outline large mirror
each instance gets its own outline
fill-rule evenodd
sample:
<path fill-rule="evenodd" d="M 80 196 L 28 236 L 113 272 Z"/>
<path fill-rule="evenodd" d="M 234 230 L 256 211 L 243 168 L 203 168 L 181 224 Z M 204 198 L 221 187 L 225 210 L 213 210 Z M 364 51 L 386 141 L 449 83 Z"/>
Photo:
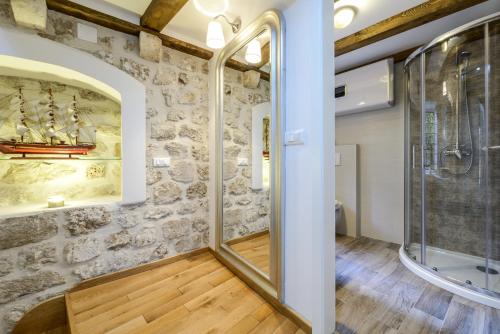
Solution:
<path fill-rule="evenodd" d="M 281 17 L 278 12 L 268 11 L 238 35 L 222 50 L 217 63 L 217 142 L 218 146 L 217 167 L 218 171 L 217 188 L 217 230 L 216 251 L 235 266 L 245 275 L 275 297 L 279 297 L 281 265 L 281 231 L 280 227 L 281 211 L 281 165 L 282 157 L 281 128 L 284 114 L 282 108 L 281 98 L 283 29 Z"/>

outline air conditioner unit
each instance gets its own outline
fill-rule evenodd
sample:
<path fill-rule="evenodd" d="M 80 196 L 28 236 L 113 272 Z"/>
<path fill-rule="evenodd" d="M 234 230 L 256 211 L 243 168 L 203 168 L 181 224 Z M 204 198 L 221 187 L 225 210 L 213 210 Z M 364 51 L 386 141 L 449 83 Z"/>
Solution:
<path fill-rule="evenodd" d="M 335 112 L 337 116 L 380 109 L 389 107 L 394 105 L 393 70 L 393 59 L 391 58 L 345 72 L 335 76 L 336 87 L 335 90 Z"/>

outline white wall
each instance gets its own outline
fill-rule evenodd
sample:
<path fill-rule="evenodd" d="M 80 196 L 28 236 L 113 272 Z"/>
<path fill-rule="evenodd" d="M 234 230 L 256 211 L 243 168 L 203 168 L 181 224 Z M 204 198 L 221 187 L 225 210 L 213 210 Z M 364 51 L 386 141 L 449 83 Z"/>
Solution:
<path fill-rule="evenodd" d="M 333 1 L 319 0 L 298 0 L 284 12 L 286 24 L 286 131 L 304 129 L 305 137 L 305 145 L 287 146 L 285 151 L 286 187 L 284 232 L 285 236 L 285 272 L 284 300 L 286 304 L 297 311 L 312 322 L 314 333 L 333 333 L 335 324 L 334 317 L 335 308 L 334 235 L 334 110 L 332 93 L 334 89 L 333 50 Z"/>
<path fill-rule="evenodd" d="M 386 109 L 336 117 L 336 145 L 353 144 L 359 144 L 360 188 L 360 195 L 361 235 L 381 240 L 398 243 L 402 243 L 404 236 L 404 97 L 402 63 L 397 63 L 395 67 L 395 106 Z"/>

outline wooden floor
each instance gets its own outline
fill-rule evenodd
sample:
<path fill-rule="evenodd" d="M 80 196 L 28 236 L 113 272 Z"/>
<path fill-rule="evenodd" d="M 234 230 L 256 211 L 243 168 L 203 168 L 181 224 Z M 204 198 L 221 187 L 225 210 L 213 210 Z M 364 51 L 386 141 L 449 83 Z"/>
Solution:
<path fill-rule="evenodd" d="M 500 333 L 500 311 L 465 299 L 439 288 L 419 278 L 404 267 L 400 262 L 398 256 L 399 245 L 388 243 L 366 238 L 356 239 L 338 236 L 336 255 L 336 302 L 337 332 L 342 334 L 359 333 L 399 333 L 403 334 L 432 333 L 478 333 Z"/>
<path fill-rule="evenodd" d="M 67 297 L 68 316 L 72 327 L 72 334 L 120 334 L 187 333 L 191 334 L 206 333 L 304 333 L 290 320 L 280 314 L 213 257 L 209 252 L 179 261 L 152 270 L 86 289 L 70 293 Z"/>
<path fill-rule="evenodd" d="M 260 234 L 256 237 L 252 238 L 248 238 L 242 241 L 232 242 L 230 244 L 230 248 L 234 250 L 244 258 L 261 270 L 265 273 L 269 275 L 270 259 L 270 237 L 269 232 L 262 234 Z"/>

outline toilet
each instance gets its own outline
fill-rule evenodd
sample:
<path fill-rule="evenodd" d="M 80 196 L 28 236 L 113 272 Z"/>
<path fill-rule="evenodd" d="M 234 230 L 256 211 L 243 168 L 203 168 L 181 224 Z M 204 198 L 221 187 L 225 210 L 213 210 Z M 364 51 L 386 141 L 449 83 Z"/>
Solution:
<path fill-rule="evenodd" d="M 340 201 L 336 200 L 335 201 L 335 224 L 338 225 L 341 219 L 342 215 L 342 203 Z"/>

